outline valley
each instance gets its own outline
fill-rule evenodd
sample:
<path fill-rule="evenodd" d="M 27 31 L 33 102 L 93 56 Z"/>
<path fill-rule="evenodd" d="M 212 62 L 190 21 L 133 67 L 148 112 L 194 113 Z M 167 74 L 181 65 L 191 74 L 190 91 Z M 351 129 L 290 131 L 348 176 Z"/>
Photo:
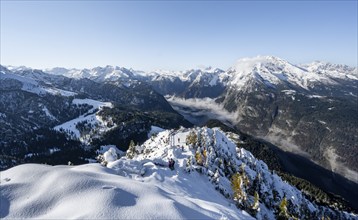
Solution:
<path fill-rule="evenodd" d="M 276 155 L 279 162 L 279 169 L 285 172 L 308 181 L 326 192 L 338 195 L 348 201 L 349 205 L 358 211 L 358 187 L 358 183 L 347 179 L 341 175 L 321 166 L 309 159 L 306 154 L 285 148 L 284 146 L 278 147 L 271 143 L 266 139 L 256 138 L 246 135 L 245 135 L 254 142 L 254 148 L 265 146 Z M 197 126 L 204 126 L 213 119 L 221 121 L 218 125 L 222 123 L 229 127 L 232 132 L 240 133 L 243 135 L 239 128 L 235 126 L 235 124 L 230 116 L 230 113 L 226 113 L 224 109 L 222 111 L 214 109 L 220 109 L 220 105 L 211 103 L 211 106 L 207 100 L 200 101 L 198 98 L 195 102 L 182 100 L 176 102 L 170 98 L 168 100 L 171 105 L 190 122 Z M 257 151 L 260 152 L 256 155 L 253 150 L 254 155 L 265 161 L 268 158 L 260 158 L 259 155 L 263 152 Z M 277 167 L 270 167 L 271 169 L 275 169 Z M 216 107 L 212 108 L 213 104 Z"/>
<path fill-rule="evenodd" d="M 358 69 L 340 65 L 317 63 L 298 66 L 276 57 L 267 56 L 241 59 L 231 68 L 225 71 L 213 68 L 207 68 L 175 72 L 171 71 L 144 72 L 126 68 L 109 66 L 90 69 L 53 69 L 41 70 L 1 66 L 0 89 L 2 95 L 0 101 L 0 120 L 3 125 L 0 130 L 3 135 L 0 145 L 0 165 L 3 170 L 25 163 L 68 164 L 82 164 L 93 162 L 98 153 L 98 149 L 104 146 L 116 146 L 120 152 L 126 152 L 130 146 L 141 146 L 151 135 L 153 126 L 163 129 L 178 129 L 215 125 L 239 134 L 240 141 L 237 146 L 250 150 L 255 157 L 266 162 L 271 172 L 275 172 L 286 181 L 303 191 L 311 202 L 347 211 L 357 211 L 358 195 L 358 178 L 356 165 L 358 111 L 356 99 L 358 79 L 355 75 Z M 319 198 L 313 198 L 316 191 L 320 192 Z"/>

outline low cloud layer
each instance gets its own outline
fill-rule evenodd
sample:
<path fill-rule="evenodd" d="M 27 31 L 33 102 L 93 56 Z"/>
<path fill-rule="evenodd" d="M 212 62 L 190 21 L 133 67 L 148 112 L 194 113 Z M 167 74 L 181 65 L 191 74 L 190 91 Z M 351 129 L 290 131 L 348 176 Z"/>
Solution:
<path fill-rule="evenodd" d="M 213 119 L 221 120 L 220 121 L 229 123 L 233 125 L 237 123 L 237 112 L 229 112 L 221 105 L 215 102 L 214 99 L 208 98 L 204 98 L 200 99 L 196 98 L 185 99 L 172 96 L 166 96 L 167 101 L 172 105 L 172 107 L 187 118 L 187 120 L 192 121 L 192 123 L 199 124 L 204 120 Z M 198 117 L 202 119 L 198 121 L 193 118 L 188 117 Z"/>

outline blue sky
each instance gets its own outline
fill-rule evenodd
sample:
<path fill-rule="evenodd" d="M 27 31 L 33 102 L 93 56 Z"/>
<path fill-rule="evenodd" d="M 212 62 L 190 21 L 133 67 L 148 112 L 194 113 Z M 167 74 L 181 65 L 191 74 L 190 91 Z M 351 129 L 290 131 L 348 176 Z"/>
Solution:
<path fill-rule="evenodd" d="M 82 68 L 109 65 L 114 65 L 143 70 L 164 69 L 180 70 L 208 65 L 225 69 L 231 66 L 239 58 L 260 55 L 275 55 L 296 64 L 320 60 L 357 66 L 357 19 L 357 1 L 223 1 L 101 1 L 1 1 L 1 65 L 23 65 L 35 68 L 44 68 L 57 66 Z"/>

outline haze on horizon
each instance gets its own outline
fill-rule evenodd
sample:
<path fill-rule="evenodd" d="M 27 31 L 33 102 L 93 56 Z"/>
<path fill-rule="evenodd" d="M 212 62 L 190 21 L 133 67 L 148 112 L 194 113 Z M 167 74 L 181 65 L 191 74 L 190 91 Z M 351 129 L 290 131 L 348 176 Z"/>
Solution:
<path fill-rule="evenodd" d="M 210 66 L 227 69 L 239 58 L 261 55 L 271 55 L 280 57 L 296 64 L 319 60 L 357 66 L 357 26 L 357 1 L 299 1 L 289 2 L 279 1 L 267 2 L 227 1 L 223 2 L 211 1 L 182 2 L 178 1 L 153 1 L 148 2 L 138 1 L 73 1 L 1 1 L 1 65 L 27 66 L 40 69 L 53 67 L 82 68 L 111 65 L 147 71 L 157 69 L 181 70 L 203 66 Z"/>

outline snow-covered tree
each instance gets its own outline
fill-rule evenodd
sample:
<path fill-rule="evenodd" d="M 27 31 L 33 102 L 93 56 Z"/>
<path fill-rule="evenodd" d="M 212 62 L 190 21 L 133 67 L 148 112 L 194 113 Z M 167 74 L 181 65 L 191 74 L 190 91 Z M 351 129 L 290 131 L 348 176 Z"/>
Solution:
<path fill-rule="evenodd" d="M 287 200 L 285 196 L 284 196 L 282 200 L 279 205 L 279 208 L 278 219 L 289 219 L 290 216 L 289 215 L 287 207 Z"/>
<path fill-rule="evenodd" d="M 233 199 L 238 202 L 241 203 L 247 199 L 246 194 L 246 193 L 243 188 L 243 180 L 241 174 L 237 173 L 233 175 L 231 179 L 231 184 L 233 192 Z"/>
<path fill-rule="evenodd" d="M 118 159 L 118 156 L 116 151 L 112 146 L 110 149 L 103 154 L 104 160 L 108 162 L 112 162 Z"/>
<path fill-rule="evenodd" d="M 189 157 L 188 157 L 185 164 L 186 164 L 185 171 L 189 173 L 192 171 L 192 159 L 193 161 L 192 156 L 191 156 Z"/>
<path fill-rule="evenodd" d="M 259 193 L 258 195 L 257 191 L 255 191 L 254 196 L 254 202 L 252 206 L 252 209 L 257 212 L 260 211 L 259 202 Z"/>
<path fill-rule="evenodd" d="M 217 168 L 215 172 L 212 180 L 214 184 L 218 184 L 220 179 L 219 180 L 220 176 L 218 169 Z"/>
<path fill-rule="evenodd" d="M 196 151 L 195 155 L 196 163 L 199 165 L 203 165 L 203 161 L 201 153 L 198 151 Z"/>
<path fill-rule="evenodd" d="M 135 146 L 135 144 L 133 140 L 131 140 L 127 151 L 126 156 L 130 159 L 132 159 L 135 155 L 135 149 L 136 151 Z"/>
<path fill-rule="evenodd" d="M 197 139 L 197 134 L 193 131 L 191 131 L 187 137 L 186 140 L 187 145 L 193 145 L 197 144 L 198 138 Z"/>
<path fill-rule="evenodd" d="M 112 147 L 107 150 L 107 151 L 102 154 L 98 155 L 96 158 L 103 166 L 107 166 L 108 162 L 112 162 L 118 159 L 118 155 L 116 149 Z"/>

